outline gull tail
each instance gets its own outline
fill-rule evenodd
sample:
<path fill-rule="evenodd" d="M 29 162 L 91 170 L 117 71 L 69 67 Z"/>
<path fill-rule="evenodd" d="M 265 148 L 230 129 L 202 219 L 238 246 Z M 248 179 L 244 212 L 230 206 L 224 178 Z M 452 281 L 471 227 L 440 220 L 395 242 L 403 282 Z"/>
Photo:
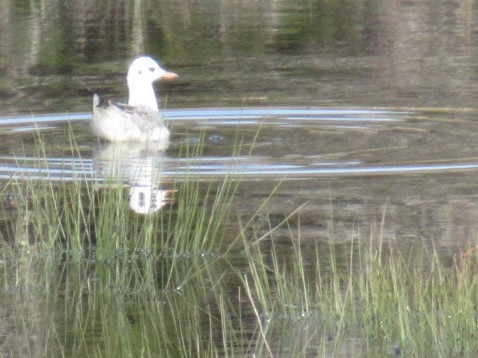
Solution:
<path fill-rule="evenodd" d="M 96 93 L 94 93 L 93 96 L 93 107 L 97 107 L 100 106 L 101 102 L 101 100 L 100 96 Z"/>
<path fill-rule="evenodd" d="M 100 107 L 107 107 L 111 106 L 111 103 L 109 99 L 104 97 L 97 93 L 93 93 L 93 108 Z"/>

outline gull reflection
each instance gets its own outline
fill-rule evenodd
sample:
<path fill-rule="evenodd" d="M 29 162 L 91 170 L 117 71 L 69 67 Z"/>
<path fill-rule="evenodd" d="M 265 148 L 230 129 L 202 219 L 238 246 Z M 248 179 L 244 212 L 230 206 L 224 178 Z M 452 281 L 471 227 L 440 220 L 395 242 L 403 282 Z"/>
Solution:
<path fill-rule="evenodd" d="M 129 193 L 129 207 L 137 213 L 142 214 L 151 214 L 158 211 L 165 205 L 172 202 L 172 196 L 175 190 L 165 190 L 161 189 L 161 174 L 166 158 L 164 152 L 169 143 L 160 142 L 159 146 L 157 142 L 146 143 L 134 142 L 122 142 L 120 143 L 98 143 L 93 154 L 94 170 L 98 181 L 119 180 L 120 182 L 130 186 Z"/>

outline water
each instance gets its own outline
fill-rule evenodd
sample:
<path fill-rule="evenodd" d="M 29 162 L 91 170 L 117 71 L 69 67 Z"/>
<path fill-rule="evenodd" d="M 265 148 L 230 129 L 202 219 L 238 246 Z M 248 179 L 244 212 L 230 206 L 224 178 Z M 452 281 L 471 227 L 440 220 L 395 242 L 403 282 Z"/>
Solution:
<path fill-rule="evenodd" d="M 180 180 L 188 170 L 194 170 L 197 175 L 219 179 L 231 173 L 249 180 L 262 177 L 271 180 L 282 180 L 285 176 L 289 180 L 335 175 L 366 175 L 448 172 L 476 169 L 476 163 L 464 153 L 462 157 L 454 150 L 452 159 L 446 157 L 449 148 L 443 145 L 446 138 L 437 138 L 435 142 L 422 140 L 424 145 L 411 147 L 407 142 L 419 133 L 422 138 L 430 137 L 430 133 L 448 131 L 449 123 L 433 117 L 425 118 L 425 114 L 414 111 L 335 109 L 288 109 L 257 108 L 251 109 L 189 110 L 169 110 L 163 112 L 164 118 L 176 132 L 190 132 L 186 137 L 171 143 L 172 150 L 183 142 L 199 142 L 199 136 L 205 136 L 207 155 L 187 161 L 190 167 L 184 169 L 181 158 L 165 155 L 164 166 L 160 168 L 163 176 Z M 59 128 L 65 138 L 67 134 L 68 122 L 83 131 L 88 127 L 92 114 L 78 114 L 1 118 L 0 128 L 8 127 L 5 133 L 30 133 L 45 137 L 44 145 L 50 149 L 49 139 L 57 138 Z M 32 175 L 45 175 L 58 174 L 57 180 L 74 180 L 75 176 L 95 178 L 92 164 L 95 160 L 89 151 L 79 151 L 80 157 L 60 157 L 61 153 L 52 153 L 44 159 L 51 172 L 45 173 L 22 165 L 12 166 L 5 165 L 2 169 L 2 178 L 20 178 L 28 173 Z M 224 156 L 224 148 L 233 149 L 236 135 L 244 136 L 243 141 L 250 144 L 252 154 Z M 129 143 L 119 145 L 103 143 L 96 157 L 112 155 L 107 150 L 121 146 L 124 151 L 138 152 L 137 159 L 141 159 L 141 144 Z M 38 158 L 20 156 L 13 154 L 1 157 L 6 163 L 37 162 Z M 404 139 L 400 145 L 392 145 L 387 135 L 394 135 L 410 132 L 410 139 Z M 291 136 L 291 131 L 298 131 L 310 137 L 305 148 L 302 142 Z M 335 137 L 334 144 L 340 151 L 331 151 L 330 137 Z M 81 148 L 87 148 L 90 143 L 76 142 Z M 465 141 L 473 141 L 473 134 L 469 132 L 471 138 L 461 137 Z M 363 144 L 365 137 L 377 142 Z M 401 161 L 392 162 L 399 153 Z M 420 151 L 426 151 L 426 156 L 419 157 Z M 414 123 L 420 115 L 420 125 Z M 163 155 L 166 148 L 161 149 L 159 154 Z M 411 161 L 412 152 L 417 153 Z M 448 133 L 454 137 L 458 133 Z M 255 135 L 259 140 L 253 142 Z M 340 142 L 339 137 L 346 138 Z"/>
<path fill-rule="evenodd" d="M 460 252 L 476 245 L 478 205 L 476 174 L 478 170 L 476 88 L 478 13 L 471 1 L 441 1 L 430 3 L 415 1 L 294 1 L 233 1 L 213 0 L 196 2 L 174 1 L 97 2 L 92 4 L 74 1 L 62 5 L 55 0 L 42 2 L 6 0 L 0 5 L 3 16 L 0 26 L 0 181 L 4 184 L 27 179 L 71 182 L 80 179 L 102 184 L 113 174 L 120 174 L 128 190 L 131 212 L 140 215 L 156 212 L 172 200 L 169 192 L 191 172 L 206 186 L 229 178 L 241 180 L 234 204 L 235 215 L 245 222 L 268 199 L 268 203 L 255 222 L 256 231 L 264 233 L 300 206 L 300 221 L 295 222 L 305 246 L 337 241 L 337 245 L 370 236 L 379 224 L 382 234 L 406 254 L 419 242 L 431 242 L 449 262 Z M 120 100 L 126 97 L 125 72 L 129 58 L 145 52 L 160 58 L 164 66 L 180 74 L 178 81 L 158 84 L 164 117 L 173 135 L 167 148 L 145 148 L 141 145 L 100 145 L 90 132 L 91 96 L 80 83 Z M 201 155 L 185 158 L 184 147 L 196 148 L 202 143 Z M 231 258 L 239 271 L 247 271 L 241 255 Z M 282 243 L 291 231 L 278 231 L 275 238 Z M 40 270 L 27 267 L 25 276 Z M 64 308 L 60 305 L 52 311 L 59 315 Z M 216 272 L 228 272 L 223 265 Z M 0 217 L 9 218 L 8 209 Z M 35 313 L 49 310 L 41 306 Z"/>
<path fill-rule="evenodd" d="M 249 205 L 261 187 L 265 194 L 281 182 L 279 192 L 292 193 L 285 206 L 278 203 L 278 216 L 307 202 L 316 210 L 315 204 L 327 202 L 319 211 L 326 217 L 331 205 L 346 208 L 344 221 L 360 220 L 364 234 L 377 221 L 384 205 L 388 206 L 389 213 L 403 212 L 408 220 L 403 222 L 400 217 L 392 219 L 393 225 L 398 232 L 406 231 L 420 237 L 433 239 L 437 245 L 454 246 L 458 241 L 446 231 L 437 235 L 436 220 L 428 221 L 429 216 L 438 217 L 444 212 L 453 212 L 457 205 L 469 207 L 464 215 L 469 218 L 469 230 L 474 230 L 474 176 L 478 168 L 478 157 L 472 148 L 461 144 L 475 142 L 474 113 L 450 110 L 430 112 L 416 109 L 386 110 L 339 108 L 257 108 L 236 109 L 207 109 L 165 110 L 164 117 L 173 134 L 168 148 L 146 152 L 141 144 L 99 144 L 89 133 L 90 113 L 77 113 L 20 117 L 5 117 L 0 120 L 0 128 L 7 136 L 10 132 L 25 139 L 23 147 L 5 148 L 0 169 L 0 177 L 4 179 L 40 178 L 55 181 L 89 180 L 97 182 L 108 180 L 113 171 L 122 174 L 126 185 L 137 187 L 156 185 L 164 190 L 171 189 L 172 183 L 182 181 L 190 173 L 203 182 L 222 181 L 227 177 L 241 179 L 242 196 Z M 181 156 L 181 146 L 188 145 L 193 147 L 204 140 L 203 154 L 199 157 L 185 158 Z M 38 160 L 38 143 L 32 139 L 39 136 L 43 138 L 42 146 L 47 148 L 47 155 Z M 78 152 L 71 154 L 70 135 L 75 136 Z M 418 203 L 427 202 L 427 211 L 415 213 Z M 345 228 L 344 237 L 355 228 Z M 340 211 L 334 210 L 337 217 L 343 216 Z M 447 217 L 446 225 L 454 225 Z M 459 116 L 455 121 L 449 118 Z"/>

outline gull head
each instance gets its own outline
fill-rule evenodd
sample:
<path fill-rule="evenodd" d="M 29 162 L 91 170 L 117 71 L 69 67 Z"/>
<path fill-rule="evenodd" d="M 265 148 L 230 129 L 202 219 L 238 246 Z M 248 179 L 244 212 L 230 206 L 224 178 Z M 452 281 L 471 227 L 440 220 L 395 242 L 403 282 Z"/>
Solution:
<path fill-rule="evenodd" d="M 177 74 L 167 71 L 160 67 L 158 63 L 150 57 L 146 56 L 142 56 L 135 59 L 131 64 L 129 68 L 127 77 L 128 83 L 136 82 L 135 83 L 151 84 L 156 81 L 162 79 L 173 79 L 177 77 Z"/>
<path fill-rule="evenodd" d="M 159 64 L 153 59 L 147 56 L 143 56 L 135 59 L 131 64 L 128 71 L 127 80 L 129 91 L 129 97 L 128 104 L 133 105 L 144 105 L 156 110 L 158 110 L 157 102 L 153 87 L 153 83 L 161 79 L 174 79 L 179 76 L 172 72 L 167 71 L 159 66 Z"/>

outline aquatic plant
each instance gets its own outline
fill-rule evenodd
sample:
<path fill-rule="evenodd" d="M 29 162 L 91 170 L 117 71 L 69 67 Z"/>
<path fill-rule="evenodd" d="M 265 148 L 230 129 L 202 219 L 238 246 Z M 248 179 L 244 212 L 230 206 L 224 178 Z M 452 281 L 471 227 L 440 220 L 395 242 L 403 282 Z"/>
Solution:
<path fill-rule="evenodd" d="M 409 241 L 410 250 L 402 250 L 396 240 L 385 237 L 384 222 L 375 225 L 367 237 L 336 238 L 331 217 L 329 240 L 303 240 L 301 214 L 307 203 L 277 221 L 270 217 L 267 204 L 279 188 L 280 183 L 254 212 L 240 216 L 232 209 L 241 183 L 231 175 L 220 181 L 202 183 L 192 169 L 184 179 L 170 184 L 176 199 L 152 215 L 138 215 L 130 210 L 123 180 L 116 178 L 98 183 L 85 176 L 72 181 L 54 181 L 48 171 L 48 163 L 39 161 L 44 178 L 12 178 L 3 188 L 3 235 L 6 241 L 2 246 L 0 299 L 13 314 L 6 321 L 14 335 L 5 339 L 8 352 L 17 355 L 72 356 L 295 356 L 377 356 L 406 354 L 415 356 L 476 355 L 476 338 L 478 334 L 478 283 L 476 273 L 477 258 L 474 250 L 452 263 L 445 261 L 436 247 L 423 240 Z M 187 157 L 199 154 L 200 147 L 188 146 L 181 154 Z"/>

